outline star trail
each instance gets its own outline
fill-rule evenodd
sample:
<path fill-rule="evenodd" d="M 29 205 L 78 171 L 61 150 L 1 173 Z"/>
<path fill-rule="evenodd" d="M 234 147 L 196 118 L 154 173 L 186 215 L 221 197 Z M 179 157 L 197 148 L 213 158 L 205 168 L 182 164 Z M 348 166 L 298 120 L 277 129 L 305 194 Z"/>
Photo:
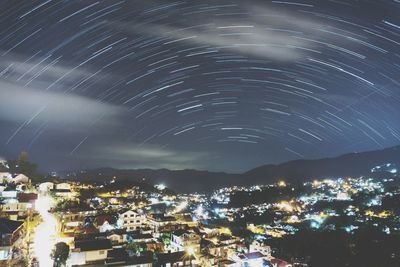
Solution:
<path fill-rule="evenodd" d="M 123 168 L 192 168 L 238 172 L 263 164 L 303 158 L 316 158 L 387 147 L 400 144 L 400 0 L 382 1 L 377 0 L 347 1 L 328 0 L 324 1 L 207 1 L 127 1 L 22 1 L 2 0 L 0 6 L 0 157 L 14 157 L 22 150 L 28 151 L 32 159 L 47 169 L 60 169 L 108 166 Z"/>

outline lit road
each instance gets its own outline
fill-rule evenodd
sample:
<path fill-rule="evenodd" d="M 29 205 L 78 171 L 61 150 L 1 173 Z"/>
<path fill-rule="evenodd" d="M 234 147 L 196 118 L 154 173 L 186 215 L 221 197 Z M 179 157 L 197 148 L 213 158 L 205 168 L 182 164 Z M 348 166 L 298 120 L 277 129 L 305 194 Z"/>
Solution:
<path fill-rule="evenodd" d="M 52 266 L 53 262 L 50 256 L 52 250 L 56 242 L 55 238 L 56 236 L 56 231 L 57 221 L 53 214 L 49 213 L 48 211 L 54 203 L 52 198 L 47 196 L 39 195 L 38 199 L 37 199 L 35 208 L 38 211 L 42 218 L 42 222 L 38 225 L 35 231 L 34 241 L 33 242 L 34 254 L 38 261 L 40 267 Z"/>

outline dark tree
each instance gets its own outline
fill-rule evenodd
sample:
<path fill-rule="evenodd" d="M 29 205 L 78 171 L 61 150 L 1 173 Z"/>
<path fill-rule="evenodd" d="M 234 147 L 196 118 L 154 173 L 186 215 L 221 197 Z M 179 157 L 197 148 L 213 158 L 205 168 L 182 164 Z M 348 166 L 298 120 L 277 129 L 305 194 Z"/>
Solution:
<path fill-rule="evenodd" d="M 65 266 L 67 260 L 69 256 L 69 247 L 66 243 L 62 242 L 60 242 L 56 244 L 55 247 L 52 252 L 51 256 L 54 261 L 53 267 L 57 267 Z"/>

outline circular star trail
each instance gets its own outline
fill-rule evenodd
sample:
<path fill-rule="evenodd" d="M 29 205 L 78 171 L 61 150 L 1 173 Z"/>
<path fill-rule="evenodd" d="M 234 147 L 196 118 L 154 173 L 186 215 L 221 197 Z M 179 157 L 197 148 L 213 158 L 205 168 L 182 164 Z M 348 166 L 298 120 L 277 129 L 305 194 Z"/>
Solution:
<path fill-rule="evenodd" d="M 50 169 L 110 166 L 125 168 L 195 168 L 236 172 L 267 163 L 275 163 L 293 159 L 331 156 L 349 152 L 376 149 L 398 144 L 400 139 L 400 38 L 399 1 L 186 1 L 10 1 L 0 2 L 0 94 L 2 102 L 0 109 L 0 152 L 2 157 L 12 157 L 22 150 L 28 151 L 33 159 Z"/>

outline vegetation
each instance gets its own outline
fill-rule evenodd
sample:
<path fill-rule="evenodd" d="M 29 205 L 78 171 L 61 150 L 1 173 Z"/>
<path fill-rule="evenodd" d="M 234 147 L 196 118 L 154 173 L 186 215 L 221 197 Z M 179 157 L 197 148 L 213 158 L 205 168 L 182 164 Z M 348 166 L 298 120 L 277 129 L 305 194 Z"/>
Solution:
<path fill-rule="evenodd" d="M 346 266 L 357 267 L 398 267 L 400 260 L 400 237 L 395 235 L 387 235 L 372 226 L 367 226 L 353 234 L 349 234 L 343 231 L 317 231 L 303 230 L 296 234 L 277 239 L 271 241 L 271 245 L 277 248 L 277 256 L 282 258 L 291 259 L 299 259 L 306 262 L 312 267 L 317 267 L 321 266 L 328 267 Z"/>
<path fill-rule="evenodd" d="M 0 172 L 20 173 L 25 175 L 29 177 L 33 182 L 40 182 L 44 180 L 45 176 L 38 171 L 37 166 L 36 164 L 27 161 L 11 160 L 7 160 L 5 164 L 0 164 Z"/>
<path fill-rule="evenodd" d="M 56 244 L 55 247 L 52 252 L 51 256 L 54 261 L 53 267 L 60 267 L 65 266 L 67 260 L 69 256 L 69 247 L 66 243 L 62 242 L 60 242 Z"/>
<path fill-rule="evenodd" d="M 63 211 L 67 210 L 76 209 L 86 209 L 90 207 L 85 203 L 82 203 L 77 200 L 61 199 L 56 204 L 53 210 L 55 212 Z"/>
<path fill-rule="evenodd" d="M 130 243 L 129 242 L 126 246 L 126 250 L 131 252 L 130 254 L 137 256 L 139 256 L 144 252 L 147 250 L 146 245 L 142 243 L 134 242 Z"/>

